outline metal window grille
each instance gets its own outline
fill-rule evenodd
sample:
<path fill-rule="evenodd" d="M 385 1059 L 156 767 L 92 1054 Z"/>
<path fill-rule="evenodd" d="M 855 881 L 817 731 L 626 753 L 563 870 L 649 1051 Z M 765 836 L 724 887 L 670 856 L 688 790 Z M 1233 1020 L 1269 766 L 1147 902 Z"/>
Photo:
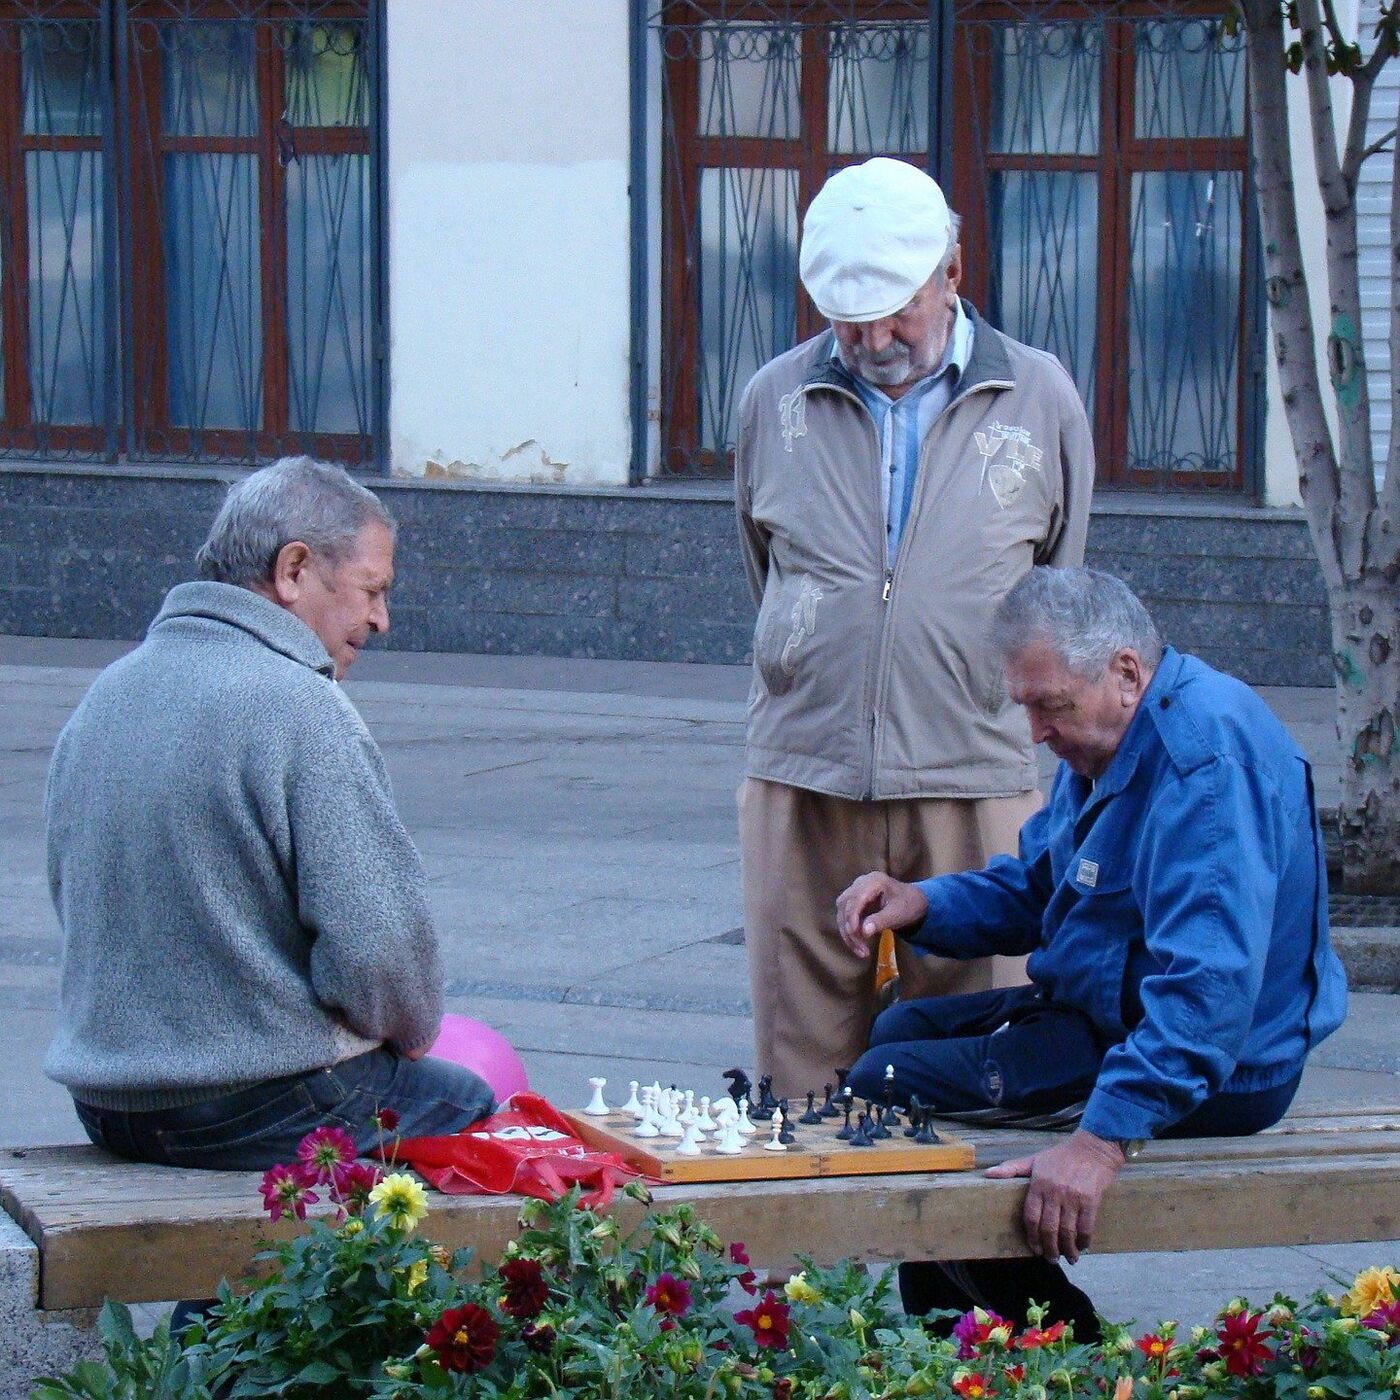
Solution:
<path fill-rule="evenodd" d="M 375 0 L 260 3 L 256 0 L 7 0 L 0 4 L 0 357 L 3 361 L 0 455 L 246 462 L 303 450 L 364 467 L 380 458 L 383 393 L 377 156 L 379 33 Z"/>
<path fill-rule="evenodd" d="M 884 154 L 929 164 L 964 217 L 965 292 L 994 325 L 1057 354 L 1073 375 L 1093 419 L 1101 482 L 1163 489 L 1244 488 L 1254 451 L 1261 335 L 1252 194 L 1248 182 L 1242 40 L 1227 33 L 1220 8 L 1189 0 L 913 3 L 882 0 L 675 0 L 647 17 L 662 91 L 661 472 L 673 475 L 719 475 L 731 469 L 737 399 L 757 366 L 823 327 L 797 281 L 800 215 L 825 177 L 845 164 Z"/>

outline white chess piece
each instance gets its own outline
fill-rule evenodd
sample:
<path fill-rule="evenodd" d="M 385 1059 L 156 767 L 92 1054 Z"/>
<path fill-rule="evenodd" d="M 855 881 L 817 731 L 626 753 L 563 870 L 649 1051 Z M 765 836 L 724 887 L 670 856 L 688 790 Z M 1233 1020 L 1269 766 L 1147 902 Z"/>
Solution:
<path fill-rule="evenodd" d="M 774 1110 L 771 1140 L 763 1144 L 764 1150 L 777 1152 L 787 1150 L 787 1145 L 780 1140 L 784 1121 L 782 1110 L 779 1108 Z"/>
<path fill-rule="evenodd" d="M 607 1116 L 611 1111 L 604 1100 L 602 1091 L 606 1084 L 606 1079 L 602 1077 L 593 1077 L 587 1080 L 593 1091 L 590 1101 L 582 1112 L 592 1116 Z"/>
<path fill-rule="evenodd" d="M 692 1110 L 690 1114 L 690 1120 L 686 1125 L 683 1137 L 674 1149 L 678 1155 L 697 1156 L 701 1154 L 702 1148 L 702 1139 L 698 1130 L 698 1118 Z"/>
<path fill-rule="evenodd" d="M 738 1118 L 737 1113 L 722 1114 L 720 1135 L 715 1145 L 714 1151 L 722 1154 L 735 1155 L 743 1152 L 747 1144 L 738 1130 Z"/>
<path fill-rule="evenodd" d="M 642 1115 L 633 1131 L 634 1136 L 641 1138 L 650 1138 L 659 1136 L 655 1107 L 655 1097 L 652 1090 L 649 1088 L 643 1091 L 642 1108 Z"/>
<path fill-rule="evenodd" d="M 745 1136 L 751 1136 L 759 1132 L 757 1127 L 749 1118 L 749 1103 L 746 1096 L 739 1101 L 738 1110 L 737 1131 Z"/>
<path fill-rule="evenodd" d="M 677 1095 L 666 1090 L 662 1097 L 661 1118 L 657 1125 L 659 1133 L 664 1137 L 683 1137 L 684 1128 L 677 1115 Z"/>
<path fill-rule="evenodd" d="M 698 1124 L 699 1131 L 703 1134 L 708 1134 L 715 1129 L 716 1123 L 710 1112 L 711 1099 L 707 1096 L 702 1096 Z"/>
<path fill-rule="evenodd" d="M 642 1105 L 638 1097 L 639 1081 L 629 1081 L 630 1096 L 619 1111 L 631 1114 L 635 1118 L 640 1118 L 642 1111 Z"/>

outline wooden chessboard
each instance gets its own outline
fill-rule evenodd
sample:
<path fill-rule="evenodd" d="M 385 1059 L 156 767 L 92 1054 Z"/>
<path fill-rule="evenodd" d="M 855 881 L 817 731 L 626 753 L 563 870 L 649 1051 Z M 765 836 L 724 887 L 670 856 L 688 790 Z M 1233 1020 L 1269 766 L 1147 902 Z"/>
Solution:
<path fill-rule="evenodd" d="M 903 1124 L 889 1137 L 862 1148 L 835 1138 L 843 1119 L 828 1119 L 820 1126 L 793 1124 L 796 1141 L 783 1152 L 769 1151 L 762 1145 L 771 1139 L 771 1124 L 756 1122 L 759 1132 L 749 1138 L 742 1154 L 718 1154 L 708 1144 L 701 1156 L 678 1156 L 674 1151 L 676 1139 L 639 1139 L 632 1135 L 633 1115 L 615 1110 L 603 1118 L 578 1111 L 564 1111 L 580 1138 L 592 1148 L 614 1153 L 639 1171 L 668 1183 L 685 1183 L 956 1171 L 974 1167 L 974 1147 L 937 1126 L 939 1143 L 921 1146 L 903 1135 Z"/>

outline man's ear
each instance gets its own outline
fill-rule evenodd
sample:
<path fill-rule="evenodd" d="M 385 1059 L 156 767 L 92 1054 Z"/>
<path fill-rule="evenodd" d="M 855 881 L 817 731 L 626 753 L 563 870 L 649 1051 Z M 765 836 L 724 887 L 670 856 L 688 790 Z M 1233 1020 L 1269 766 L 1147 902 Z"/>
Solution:
<path fill-rule="evenodd" d="M 306 573 L 311 560 L 311 551 L 302 541 L 294 540 L 281 547 L 274 561 L 269 582 L 269 588 L 274 600 L 284 607 L 289 607 L 298 600 L 306 582 Z"/>
<path fill-rule="evenodd" d="M 946 271 L 947 279 L 946 287 L 949 292 L 956 293 L 960 285 L 963 271 L 961 260 L 961 247 L 959 243 L 954 248 L 948 260 Z"/>
<path fill-rule="evenodd" d="M 1116 679 L 1120 695 L 1120 702 L 1124 708 L 1130 708 L 1138 703 L 1147 686 L 1149 676 L 1136 650 L 1132 648 L 1123 648 L 1111 659 L 1110 668 Z"/>

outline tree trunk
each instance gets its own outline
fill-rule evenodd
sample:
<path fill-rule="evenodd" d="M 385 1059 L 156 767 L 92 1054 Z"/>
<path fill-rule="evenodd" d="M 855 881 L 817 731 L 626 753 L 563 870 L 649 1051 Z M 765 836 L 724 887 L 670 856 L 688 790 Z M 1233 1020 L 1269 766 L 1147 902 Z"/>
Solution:
<path fill-rule="evenodd" d="M 1351 586 L 1331 596 L 1331 620 L 1336 676 L 1337 725 L 1343 763 L 1339 821 L 1347 892 L 1392 894 L 1400 890 L 1400 714 L 1396 703 L 1400 692 L 1400 590 L 1381 579 Z"/>

